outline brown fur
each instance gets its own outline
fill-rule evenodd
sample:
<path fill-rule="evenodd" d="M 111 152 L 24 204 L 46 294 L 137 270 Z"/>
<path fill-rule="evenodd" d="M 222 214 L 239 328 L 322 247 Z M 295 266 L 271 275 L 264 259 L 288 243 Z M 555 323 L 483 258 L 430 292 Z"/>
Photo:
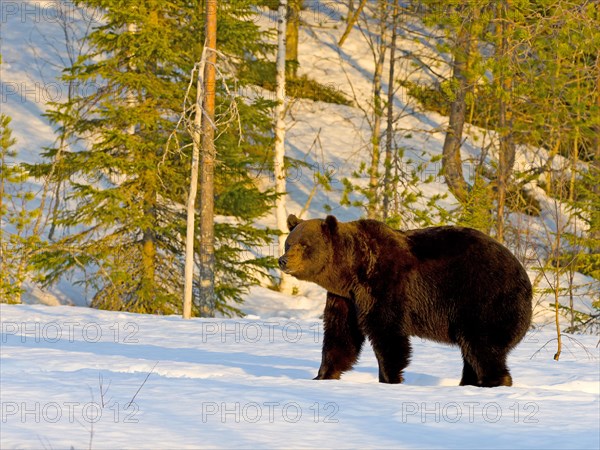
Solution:
<path fill-rule="evenodd" d="M 506 363 L 507 354 L 523 337 L 530 324 L 532 288 L 526 273 L 518 261 L 507 249 L 491 238 L 473 229 L 457 227 L 435 227 L 403 232 L 394 230 L 379 222 L 370 220 L 340 223 L 332 215 L 324 219 L 302 221 L 291 215 L 287 221 L 291 232 L 286 242 L 286 251 L 279 261 L 282 270 L 302 280 L 314 282 L 328 290 L 324 316 L 324 337 L 322 362 L 316 379 L 338 379 L 344 371 L 350 370 L 359 356 L 365 336 L 371 341 L 379 364 L 379 378 L 382 383 L 402 383 L 402 371 L 408 364 L 411 351 L 409 337 L 415 336 L 458 345 L 461 349 L 464 365 L 461 385 L 495 386 L 513 384 Z"/>

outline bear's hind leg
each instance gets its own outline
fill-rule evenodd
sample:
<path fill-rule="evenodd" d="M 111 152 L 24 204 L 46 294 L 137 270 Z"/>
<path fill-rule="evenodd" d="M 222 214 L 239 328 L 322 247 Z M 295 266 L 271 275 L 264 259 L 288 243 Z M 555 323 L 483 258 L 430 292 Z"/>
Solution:
<path fill-rule="evenodd" d="M 322 362 L 315 380 L 328 379 L 339 379 L 342 373 L 351 369 L 358 359 L 365 338 L 363 333 L 359 330 L 358 320 L 354 303 L 349 299 L 328 292 L 324 314 L 324 333 L 322 353 Z"/>
<path fill-rule="evenodd" d="M 478 385 L 483 387 L 512 386 L 512 378 L 506 364 L 506 360 L 507 354 L 505 350 L 492 349 L 488 348 L 485 352 L 482 351 L 477 354 L 469 354 L 469 361 L 477 373 Z"/>
<path fill-rule="evenodd" d="M 483 387 L 512 386 L 512 378 L 508 369 L 504 361 L 489 361 L 483 364 L 480 385 Z"/>
<path fill-rule="evenodd" d="M 469 362 L 463 357 L 463 361 L 464 365 L 463 367 L 462 378 L 460 382 L 460 386 L 472 385 L 473 386 L 479 386 L 477 374 L 476 374 L 475 370 Z"/>

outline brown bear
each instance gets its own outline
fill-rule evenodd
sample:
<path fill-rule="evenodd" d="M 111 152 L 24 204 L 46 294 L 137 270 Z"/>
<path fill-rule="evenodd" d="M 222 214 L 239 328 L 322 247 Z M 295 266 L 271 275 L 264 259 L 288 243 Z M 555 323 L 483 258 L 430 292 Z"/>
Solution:
<path fill-rule="evenodd" d="M 513 385 L 506 363 L 507 354 L 524 336 L 530 325 L 532 313 L 532 286 L 524 268 L 510 251 L 492 238 L 474 229 L 451 226 L 445 226 L 405 231 L 397 231 L 374 219 L 342 223 L 331 215 L 325 219 L 301 220 L 291 214 L 288 218 L 289 235 L 285 244 L 285 254 L 278 260 L 282 271 L 299 279 L 314 282 L 328 291 L 324 315 L 324 336 L 321 365 L 316 379 L 339 379 L 342 373 L 351 369 L 358 359 L 365 337 L 369 338 L 379 365 L 379 381 L 385 383 L 402 383 L 403 370 L 408 365 L 411 351 L 409 337 L 414 336 L 457 345 L 461 348 L 464 365 L 460 384 L 489 387 Z"/>

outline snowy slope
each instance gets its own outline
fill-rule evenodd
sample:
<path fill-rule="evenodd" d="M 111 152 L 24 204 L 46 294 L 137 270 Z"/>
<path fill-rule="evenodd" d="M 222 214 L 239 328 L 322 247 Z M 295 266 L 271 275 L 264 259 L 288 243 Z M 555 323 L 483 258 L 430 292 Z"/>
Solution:
<path fill-rule="evenodd" d="M 302 282 L 299 296 L 288 297 L 264 288 L 253 288 L 242 309 L 248 316 L 242 320 L 182 320 L 177 317 L 155 317 L 66 307 L 0 306 L 0 391 L 1 395 L 0 448 L 116 448 L 265 447 L 524 448 L 600 448 L 600 373 L 597 336 L 565 336 L 561 361 L 552 361 L 556 343 L 551 328 L 532 332 L 508 359 L 516 385 L 510 388 L 482 389 L 457 386 L 462 368 L 458 349 L 414 339 L 414 360 L 408 368 L 404 386 L 390 386 L 377 383 L 377 364 L 368 345 L 357 368 L 336 382 L 311 381 L 319 366 L 324 290 Z M 47 100 L 57 100 L 54 81 L 60 72 L 60 60 L 66 57 L 61 29 L 53 18 L 54 1 L 2 2 L 1 41 L 2 112 L 11 116 L 20 161 L 37 161 L 40 149 L 54 141 L 53 131 L 42 116 Z M 290 156 L 312 165 L 288 176 L 288 210 L 297 214 L 305 204 L 315 183 L 314 172 L 333 172 L 332 192 L 318 191 L 304 217 L 323 217 L 328 205 L 341 220 L 354 220 L 364 213 L 358 209 L 339 206 L 343 177 L 349 177 L 360 161 L 368 160 L 369 126 L 359 108 L 296 100 L 289 111 L 286 150 Z M 373 61 L 360 33 L 352 33 L 340 54 L 334 45 L 342 31 L 333 19 L 343 12 L 342 1 L 310 2 L 302 20 L 320 26 L 301 32 L 300 51 L 301 72 L 341 90 L 362 103 L 370 97 Z M 410 157 L 440 154 L 447 118 L 430 112 L 403 116 L 398 124 L 398 136 Z M 66 280 L 46 293 L 33 288 L 25 298 L 33 303 L 86 305 L 89 296 Z M 468 126 L 463 158 L 478 156 L 484 132 Z M 544 222 L 552 226 L 550 215 L 539 219 L 514 216 L 542 235 Z M 538 296 L 537 324 L 548 322 L 547 299 Z M 428 195 L 447 192 L 441 177 L 424 187 Z M 400 39 L 399 47 L 404 50 L 426 45 L 407 36 Z M 401 91 L 395 106 L 399 113 L 412 101 Z M 576 297 L 581 309 L 589 305 L 589 297 Z M 426 175 L 437 175 L 438 167 L 430 167 Z M 408 64 L 400 68 L 401 73 L 413 70 Z M 266 13 L 265 26 L 275 26 Z M 274 226 L 274 218 L 266 218 L 264 224 Z M 581 285 L 588 281 L 577 275 Z M 454 204 L 450 196 L 445 206 Z"/>
<path fill-rule="evenodd" d="M 338 381 L 312 381 L 320 363 L 321 321 L 272 317 L 238 320 L 183 320 L 178 317 L 157 317 L 101 311 L 73 307 L 15 306 L 2 305 L 0 389 L 2 393 L 1 448 L 195 448 L 200 447 L 265 448 L 469 448 L 596 449 L 600 447 L 599 385 L 600 371 L 595 337 L 565 338 L 566 349 L 559 363 L 552 360 L 554 342 L 537 352 L 553 335 L 548 332 L 529 334 L 508 359 L 516 385 L 508 388 L 457 387 L 461 370 L 459 349 L 413 339 L 414 357 L 402 386 L 377 383 L 377 365 L 370 348 L 366 348 L 358 367 Z M 282 304 L 289 299 L 274 293 L 273 301 Z"/>
<path fill-rule="evenodd" d="M 11 116 L 19 161 L 38 162 L 40 150 L 55 140 L 52 128 L 42 116 L 48 101 L 59 101 L 66 98 L 67 86 L 56 80 L 63 66 L 68 63 L 68 55 L 55 1 L 16 1 L 2 4 L 2 21 L 1 50 L 4 62 L 0 67 L 2 82 L 1 111 Z M 307 203 L 316 181 L 316 174 L 331 173 L 331 191 L 318 189 L 303 218 L 322 217 L 330 210 L 342 220 L 354 220 L 365 214 L 360 208 L 339 206 L 343 190 L 342 178 L 348 177 L 358 184 L 367 182 L 366 177 L 356 179 L 352 174 L 360 163 L 369 161 L 370 130 L 366 114 L 358 107 L 348 107 L 307 100 L 292 101 L 286 121 L 287 125 L 286 152 L 290 157 L 306 162 L 308 166 L 289 171 L 287 182 L 289 212 L 298 214 Z M 339 19 L 345 12 L 346 2 L 339 0 L 331 2 L 307 2 L 307 9 L 302 12 L 302 20 L 312 27 L 303 27 L 300 36 L 300 72 L 343 92 L 359 106 L 367 110 L 372 91 L 373 57 L 361 33 L 354 29 L 341 50 L 336 44 L 343 27 Z M 394 106 L 399 117 L 395 131 L 396 144 L 405 148 L 407 172 L 418 163 L 441 154 L 447 118 L 432 112 L 423 113 L 415 110 L 415 101 L 400 87 Z M 75 279 L 62 279 L 58 285 L 43 292 L 31 285 L 23 298 L 30 303 L 87 305 L 92 294 L 74 285 Z M 510 220 L 522 230 L 531 230 L 532 246 L 545 239 L 550 231 L 556 228 L 553 202 L 532 186 L 544 208 L 541 218 L 512 213 Z M 482 146 L 490 140 L 490 133 L 476 127 L 467 125 L 462 149 L 465 175 L 473 174 L 469 158 L 478 157 Z M 399 56 L 413 52 L 425 58 L 440 58 L 435 48 L 403 29 L 398 41 Z M 98 13 L 80 11 L 68 2 L 63 14 L 72 33 L 80 37 L 84 34 L 87 20 L 95 27 L 101 18 Z M 433 176 L 435 181 L 419 186 L 427 196 L 448 193 L 438 162 L 428 165 L 422 175 L 423 179 Z M 576 292 L 576 300 L 581 311 L 590 312 L 590 280 L 578 274 L 577 281 L 583 288 Z M 547 307 L 553 300 L 540 295 L 536 299 L 536 322 L 542 324 L 553 322 L 552 311 Z M 398 63 L 397 77 L 427 78 L 428 74 L 415 70 L 412 59 L 407 57 Z M 521 148 L 517 159 L 520 168 L 546 164 L 544 159 Z M 324 296 L 322 291 L 302 283 L 300 293 L 306 296 L 295 301 L 322 302 Z M 537 287 L 540 292 L 549 285 L 533 268 L 537 263 L 538 255 L 530 255 L 532 279 L 538 278 Z M 266 29 L 276 26 L 274 13 L 264 10 L 259 22 Z M 450 194 L 440 205 L 450 209 L 457 205 Z M 275 226 L 274 214 L 261 220 L 261 225 Z M 448 65 L 441 62 L 436 65 L 436 72 L 447 73 Z M 421 30 L 418 23 L 406 23 L 406 29 Z M 32 179 L 32 189 L 40 193 L 40 186 Z M 265 253 L 272 254 L 272 247 L 262 249 Z M 387 91 L 387 82 L 383 79 L 383 91 Z M 266 176 L 262 183 L 273 183 Z M 568 299 L 563 296 L 562 303 L 568 305 Z"/>

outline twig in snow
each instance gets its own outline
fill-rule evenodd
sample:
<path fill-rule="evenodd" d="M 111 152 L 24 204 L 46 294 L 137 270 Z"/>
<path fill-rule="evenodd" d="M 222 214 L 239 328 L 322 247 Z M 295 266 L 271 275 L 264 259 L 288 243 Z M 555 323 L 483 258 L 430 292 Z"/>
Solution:
<path fill-rule="evenodd" d="M 129 409 L 129 408 L 140 391 L 155 368 L 159 362 L 160 361 L 157 361 L 140 386 L 134 395 L 131 400 L 125 408 L 125 409 Z"/>

